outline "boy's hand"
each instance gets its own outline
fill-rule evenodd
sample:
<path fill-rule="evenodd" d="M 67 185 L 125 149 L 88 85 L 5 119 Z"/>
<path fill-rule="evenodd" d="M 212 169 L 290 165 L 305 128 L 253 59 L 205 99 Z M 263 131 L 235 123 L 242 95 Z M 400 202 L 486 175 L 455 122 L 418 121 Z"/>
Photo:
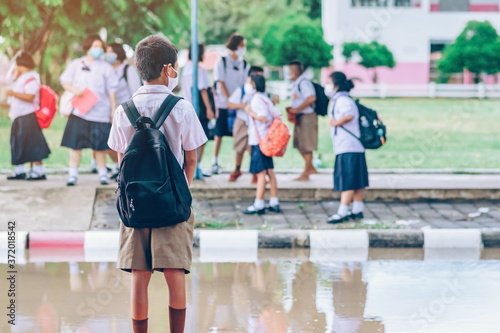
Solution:
<path fill-rule="evenodd" d="M 265 123 L 267 122 L 267 118 L 264 116 L 260 116 L 262 117 L 258 117 L 257 120 L 261 122 Z"/>
<path fill-rule="evenodd" d="M 275 106 L 277 104 L 280 102 L 279 96 L 275 95 L 271 95 L 271 100 Z"/>
<path fill-rule="evenodd" d="M 206 112 L 207 114 L 207 118 L 210 120 L 216 117 L 215 116 L 215 115 L 212 109 L 210 108 L 208 108 Z"/>
<path fill-rule="evenodd" d="M 338 122 L 333 118 L 331 118 L 330 121 L 330 126 L 332 127 L 336 127 L 338 126 Z"/>
<path fill-rule="evenodd" d="M 5 95 L 11 97 L 9 96 L 14 96 L 15 92 L 14 91 L 9 89 L 10 90 L 6 90 Z"/>

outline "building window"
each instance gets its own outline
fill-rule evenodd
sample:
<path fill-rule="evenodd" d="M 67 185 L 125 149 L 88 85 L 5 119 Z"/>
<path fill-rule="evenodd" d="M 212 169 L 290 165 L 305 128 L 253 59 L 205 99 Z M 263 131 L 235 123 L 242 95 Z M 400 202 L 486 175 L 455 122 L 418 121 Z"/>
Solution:
<path fill-rule="evenodd" d="M 440 12 L 500 12 L 499 0 L 432 0 L 431 5 L 431 11 Z"/>
<path fill-rule="evenodd" d="M 386 7 L 390 6 L 403 7 L 420 7 L 421 3 L 421 0 L 351 0 L 352 7 Z"/>

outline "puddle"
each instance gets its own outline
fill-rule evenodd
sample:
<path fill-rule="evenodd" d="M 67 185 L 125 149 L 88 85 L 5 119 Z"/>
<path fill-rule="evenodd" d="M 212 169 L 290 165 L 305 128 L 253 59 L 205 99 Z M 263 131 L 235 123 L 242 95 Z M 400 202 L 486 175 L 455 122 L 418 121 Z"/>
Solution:
<path fill-rule="evenodd" d="M 337 333 L 406 332 L 499 332 L 498 301 L 500 297 L 500 263 L 497 251 L 482 254 L 483 260 L 459 261 L 427 260 L 422 250 L 370 250 L 368 260 L 347 262 L 324 260 L 311 262 L 306 252 L 301 252 L 296 256 L 284 251 L 259 251 L 259 260 L 251 263 L 223 263 L 193 262 L 192 273 L 187 277 L 188 307 L 186 333 L 220 332 L 285 333 L 294 332 L 333 332 Z M 5 313 L 0 324 L 1 332 L 85 333 L 96 332 L 122 333 L 131 332 L 129 295 L 130 275 L 114 268 L 115 263 L 75 262 L 28 262 L 18 266 L 16 326 L 6 325 Z M 155 272 L 149 287 L 149 332 L 168 332 L 168 292 L 162 274 Z M 2 309 L 7 302 L 4 292 L 8 291 L 6 264 L 0 264 L 2 275 L 0 282 Z"/>

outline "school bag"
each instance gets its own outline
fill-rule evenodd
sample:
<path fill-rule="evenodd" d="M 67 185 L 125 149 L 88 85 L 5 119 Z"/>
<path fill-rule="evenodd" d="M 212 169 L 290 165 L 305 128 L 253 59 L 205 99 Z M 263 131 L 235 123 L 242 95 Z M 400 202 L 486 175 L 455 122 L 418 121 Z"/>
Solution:
<path fill-rule="evenodd" d="M 272 157 L 280 157 L 284 156 L 290 137 L 289 129 L 283 121 L 279 117 L 275 115 L 273 110 L 274 106 L 269 105 L 268 101 L 265 101 L 269 111 L 274 119 L 267 132 L 265 137 L 262 139 L 257 129 L 256 122 L 254 118 L 252 118 L 258 139 L 259 139 L 259 147 L 261 151 L 265 156 Z"/>
<path fill-rule="evenodd" d="M 198 92 L 199 97 L 198 102 L 199 107 L 198 110 L 198 115 L 202 124 L 208 124 L 209 121 L 207 115 L 207 110 L 202 98 L 201 93 L 199 90 Z M 215 112 L 215 102 L 213 90 L 211 87 L 209 87 L 206 89 L 210 105 L 211 105 L 211 109 Z M 213 140 L 215 135 L 214 130 L 207 127 L 206 130 L 207 139 L 209 140 Z"/>
<path fill-rule="evenodd" d="M 359 111 L 359 119 L 358 119 L 360 131 L 360 137 L 358 137 L 353 133 L 342 126 L 342 128 L 361 142 L 365 149 L 377 149 L 383 146 L 386 142 L 386 137 L 387 133 L 385 124 L 382 121 L 375 110 L 369 108 L 361 104 L 358 99 L 354 100 L 357 107 Z"/>
<path fill-rule="evenodd" d="M 40 128 L 45 129 L 49 127 L 57 111 L 58 95 L 48 86 L 44 85 L 40 85 L 40 109 L 35 112 Z M 24 85 L 28 84 L 30 82 L 36 79 L 32 78 L 26 81 Z"/>
<path fill-rule="evenodd" d="M 228 125 L 228 129 L 232 134 L 233 130 L 235 121 L 236 120 L 237 110 L 228 110 L 228 115 L 227 119 Z M 244 87 L 242 87 L 241 90 L 241 98 L 240 103 L 242 102 L 243 98 L 245 95 Z"/>
<path fill-rule="evenodd" d="M 164 101 L 153 119 L 140 115 L 131 99 L 121 105 L 136 131 L 122 159 L 118 179 L 117 196 L 117 210 L 123 224 L 128 227 L 137 228 L 154 228 L 174 225 L 188 220 L 190 216 L 192 199 L 183 169 L 170 149 L 167 139 L 160 129 L 165 120 L 169 115 L 172 109 L 181 98 L 170 94 Z"/>
<path fill-rule="evenodd" d="M 312 106 L 315 112 L 318 116 L 326 116 L 328 112 L 329 99 L 324 92 L 324 87 L 317 83 L 312 81 L 310 81 L 312 84 L 315 90 L 316 100 Z M 300 94 L 300 83 L 301 83 L 306 79 L 304 79 L 300 81 L 298 85 L 298 90 Z"/>

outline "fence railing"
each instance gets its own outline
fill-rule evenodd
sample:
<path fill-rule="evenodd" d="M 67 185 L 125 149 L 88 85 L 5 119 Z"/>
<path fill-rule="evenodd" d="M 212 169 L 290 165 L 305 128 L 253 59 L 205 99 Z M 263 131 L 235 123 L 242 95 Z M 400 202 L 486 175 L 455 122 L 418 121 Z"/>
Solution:
<path fill-rule="evenodd" d="M 351 93 L 352 96 L 359 97 L 385 98 L 398 97 L 435 98 L 500 98 L 500 84 L 494 84 L 488 85 L 483 83 L 475 84 L 435 84 L 437 83 L 421 84 L 398 85 L 392 84 L 360 84 L 358 83 Z M 272 93 L 278 95 L 282 99 L 288 98 L 290 94 L 291 84 L 285 81 L 270 81 L 268 84 L 268 90 Z"/>

